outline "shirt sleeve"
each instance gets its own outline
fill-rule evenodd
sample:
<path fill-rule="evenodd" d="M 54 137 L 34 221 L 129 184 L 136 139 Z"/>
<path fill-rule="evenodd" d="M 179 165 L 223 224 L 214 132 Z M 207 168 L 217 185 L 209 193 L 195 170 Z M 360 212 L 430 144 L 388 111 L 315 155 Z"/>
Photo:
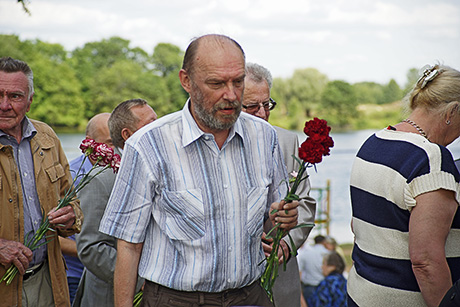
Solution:
<path fill-rule="evenodd" d="M 101 221 L 99 231 L 131 243 L 140 243 L 144 241 L 145 237 L 146 229 L 152 220 L 152 215 L 153 201 L 155 197 L 152 173 L 143 156 L 133 147 L 126 143 L 120 167 L 114 186 L 112 193 L 107 204 L 107 208 Z"/>

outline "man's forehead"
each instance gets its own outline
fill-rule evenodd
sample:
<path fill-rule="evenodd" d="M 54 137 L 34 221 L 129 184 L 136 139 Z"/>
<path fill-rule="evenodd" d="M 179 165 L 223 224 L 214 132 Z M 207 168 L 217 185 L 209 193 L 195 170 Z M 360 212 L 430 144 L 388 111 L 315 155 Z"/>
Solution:
<path fill-rule="evenodd" d="M 208 73 L 217 72 L 220 70 L 242 70 L 244 74 L 245 66 L 245 59 L 240 49 L 232 42 L 224 42 L 221 44 L 217 44 L 209 42 L 204 42 L 199 45 L 194 61 L 194 69 L 197 71 L 205 71 Z"/>

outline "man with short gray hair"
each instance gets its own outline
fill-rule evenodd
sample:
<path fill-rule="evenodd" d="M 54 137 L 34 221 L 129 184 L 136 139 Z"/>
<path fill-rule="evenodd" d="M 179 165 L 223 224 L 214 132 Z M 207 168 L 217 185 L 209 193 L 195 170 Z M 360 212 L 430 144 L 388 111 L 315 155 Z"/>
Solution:
<path fill-rule="evenodd" d="M 268 121 L 270 115 L 270 111 L 274 109 L 276 103 L 270 96 L 270 90 L 272 86 L 272 76 L 268 69 L 256 63 L 247 63 L 246 68 L 245 89 L 243 103 L 243 111 Z M 292 250 L 290 239 L 285 238 L 281 240 L 281 248 L 279 252 L 279 257 L 280 265 L 284 260 L 282 250 L 288 259 L 286 270 L 285 272 L 281 265 L 278 271 L 279 275 L 275 283 L 273 290 L 273 295 L 276 307 L 300 307 L 301 287 L 297 257 L 290 257 L 289 251 Z M 298 152 L 299 144 L 297 134 L 273 125 L 277 133 L 280 146 L 283 153 L 285 166 L 288 172 L 297 171 L 299 166 L 291 155 L 298 157 Z M 310 187 L 310 183 L 307 178 L 299 186 L 297 192 L 301 199 L 298 209 L 299 214 L 298 223 L 314 223 L 316 207 L 316 201 L 309 196 Z M 307 238 L 312 228 L 313 227 L 305 227 L 292 230 L 290 233 L 296 249 L 301 247 Z M 263 245 L 265 253 L 268 257 L 272 249 L 270 244 L 272 240 L 265 240 L 265 233 L 269 232 L 272 226 L 267 222 L 265 228 Z"/>

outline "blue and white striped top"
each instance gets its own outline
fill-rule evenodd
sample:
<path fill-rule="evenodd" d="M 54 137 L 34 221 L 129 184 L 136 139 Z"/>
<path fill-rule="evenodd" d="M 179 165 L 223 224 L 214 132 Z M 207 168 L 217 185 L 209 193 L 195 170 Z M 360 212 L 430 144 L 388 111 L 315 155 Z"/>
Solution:
<path fill-rule="evenodd" d="M 353 301 L 349 306 L 371 306 L 375 307 L 386 306 L 426 306 L 412 269 L 409 253 L 409 222 L 411 209 L 416 205 L 415 197 L 424 193 L 441 189 L 453 191 L 458 202 L 460 197 L 459 188 L 460 175 L 455 166 L 450 152 L 444 147 L 430 142 L 423 137 L 417 134 L 384 129 L 371 136 L 360 149 L 355 160 L 351 175 L 351 197 L 353 213 L 353 231 L 355 235 L 355 244 L 353 250 L 354 265 L 349 274 L 348 281 L 348 294 Z M 457 212 L 446 245 L 446 256 L 454 281 L 460 278 L 460 217 Z"/>
<path fill-rule="evenodd" d="M 219 292 L 224 290 L 243 287 L 259 279 L 264 269 L 264 264 L 258 265 L 264 258 L 261 242 L 262 227 L 271 203 L 282 199 L 286 192 L 286 184 L 279 184 L 287 176 L 275 130 L 264 121 L 243 112 L 233 127 L 224 145 L 219 149 L 212 134 L 205 133 L 199 129 L 189 110 L 188 102 L 183 110 L 166 116 L 144 127 L 129 138 L 125 146 L 120 169 L 100 227 L 100 231 L 124 240 L 135 243 L 144 242 L 139 267 L 139 276 L 167 287 L 183 291 Z"/>

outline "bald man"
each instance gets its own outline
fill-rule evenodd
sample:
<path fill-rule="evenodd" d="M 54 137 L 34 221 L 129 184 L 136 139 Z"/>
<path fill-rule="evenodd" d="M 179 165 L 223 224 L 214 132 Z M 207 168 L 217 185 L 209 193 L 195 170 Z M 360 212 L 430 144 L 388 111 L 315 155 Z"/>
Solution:
<path fill-rule="evenodd" d="M 99 230 L 117 238 L 117 255 L 115 273 L 115 306 L 132 306 L 138 274 L 146 279 L 143 297 L 144 306 L 273 306 L 259 282 L 264 270 L 260 263 L 264 258 L 261 240 L 264 220 L 270 218 L 273 225 L 276 219 L 286 231 L 297 224 L 297 201 L 287 204 L 280 200 L 287 192 L 286 186 L 278 184 L 287 176 L 275 130 L 267 123 L 249 115 L 240 113 L 245 73 L 245 57 L 241 46 L 229 37 L 215 34 L 200 37 L 192 41 L 185 53 L 182 69 L 179 74 L 181 85 L 190 96 L 182 110 L 166 116 L 141 129 L 129 138 L 124 149 L 121 166 Z M 279 209 L 274 215 L 270 209 Z"/>
<path fill-rule="evenodd" d="M 70 297 L 71 304 L 73 302 L 78 285 L 84 268 L 77 255 L 77 249 L 74 235 L 67 238 L 59 237 L 62 251 L 68 267 L 67 274 L 67 279 L 69 287 Z M 90 138 L 100 143 L 104 143 L 113 148 L 112 140 L 111 139 L 108 124 L 110 113 L 101 113 L 94 116 L 88 121 L 86 129 L 86 138 Z M 83 154 L 69 162 L 71 175 L 72 174 L 73 179 L 76 176 L 79 169 L 84 158 Z M 88 159 L 86 159 L 80 171 L 81 174 L 87 173 L 92 167 L 95 162 Z M 74 185 L 77 185 L 80 180 L 78 177 Z"/>

